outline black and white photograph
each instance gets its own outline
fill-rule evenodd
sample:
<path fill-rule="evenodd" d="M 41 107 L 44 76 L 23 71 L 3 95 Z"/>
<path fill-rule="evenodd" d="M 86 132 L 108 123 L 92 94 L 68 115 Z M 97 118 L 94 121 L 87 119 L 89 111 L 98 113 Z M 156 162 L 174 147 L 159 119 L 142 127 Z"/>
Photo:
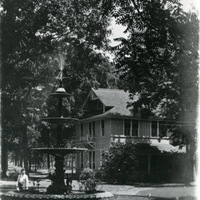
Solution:
<path fill-rule="evenodd" d="M 0 200 L 108 200 L 200 200 L 198 189 L 200 185 L 199 162 L 200 151 L 199 147 L 200 109 L 199 77 L 200 15 L 200 2 L 196 0 L 0 0 L 0 146 Z"/>

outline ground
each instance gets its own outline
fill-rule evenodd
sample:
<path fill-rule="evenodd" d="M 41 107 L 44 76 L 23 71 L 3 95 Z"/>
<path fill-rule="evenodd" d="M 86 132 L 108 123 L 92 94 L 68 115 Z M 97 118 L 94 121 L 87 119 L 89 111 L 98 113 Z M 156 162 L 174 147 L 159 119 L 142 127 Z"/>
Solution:
<path fill-rule="evenodd" d="M 103 184 L 99 186 L 98 185 L 99 189 L 111 192 L 115 195 L 115 200 L 133 200 L 154 199 L 163 199 L 161 198 L 168 199 L 187 200 L 191 200 L 198 199 L 197 196 L 197 192 L 196 188 L 197 188 L 194 184 L 190 185 L 176 184 L 156 184 L 158 185 L 152 184 L 144 185 L 140 184 L 132 186 L 133 185 L 119 185 Z M 0 180 L 0 188 L 1 194 L 10 190 L 15 190 L 16 184 L 16 182 L 12 181 L 6 181 Z M 51 181 L 44 179 L 40 181 L 40 188 L 45 187 L 49 185 Z M 73 181 L 73 189 L 76 190 L 78 189 L 78 185 L 77 181 Z M 34 185 L 33 184 L 31 180 L 30 182 L 30 186 Z"/>

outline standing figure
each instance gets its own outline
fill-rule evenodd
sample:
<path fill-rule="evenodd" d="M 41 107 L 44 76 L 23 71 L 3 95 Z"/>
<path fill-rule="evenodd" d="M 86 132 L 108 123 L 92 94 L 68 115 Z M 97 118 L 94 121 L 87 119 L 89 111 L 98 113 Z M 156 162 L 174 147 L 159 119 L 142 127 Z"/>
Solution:
<path fill-rule="evenodd" d="M 17 182 L 17 191 L 28 190 L 28 177 L 25 172 L 25 169 L 21 169 L 21 172 L 18 177 Z"/>

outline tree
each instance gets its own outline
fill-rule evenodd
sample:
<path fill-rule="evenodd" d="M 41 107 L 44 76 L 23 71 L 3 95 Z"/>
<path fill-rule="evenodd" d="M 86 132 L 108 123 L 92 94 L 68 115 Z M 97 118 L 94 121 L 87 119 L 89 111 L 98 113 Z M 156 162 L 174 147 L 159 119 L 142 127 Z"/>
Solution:
<path fill-rule="evenodd" d="M 156 115 L 169 122 L 167 124 L 172 133 L 170 140 L 173 145 L 186 145 L 187 151 L 187 162 L 191 164 L 189 172 L 196 161 L 193 158 L 195 157 L 197 132 L 196 127 L 197 111 L 198 93 L 198 61 L 199 57 L 198 53 L 199 45 L 199 21 L 196 13 L 191 11 L 187 13 L 182 9 L 180 1 L 164 0 L 159 0 L 155 1 L 151 0 L 143 1 L 130 0 L 125 2 L 120 0 L 112 1 L 102 0 L 102 9 L 105 15 L 111 16 L 115 18 L 117 23 L 128 27 L 125 31 L 128 35 L 128 39 L 122 38 L 117 39 L 122 43 L 113 49 L 116 55 L 116 65 L 119 70 L 123 83 L 123 87 L 128 90 L 133 94 L 130 98 L 137 94 L 139 98 L 132 105 L 135 112 L 140 112 L 143 117 L 147 118 L 151 115 Z M 165 133 L 159 136 L 162 138 Z"/>
<path fill-rule="evenodd" d="M 126 32 L 129 34 L 128 39 L 121 39 L 121 44 L 115 49 L 116 57 L 116 64 L 120 70 L 125 81 L 125 87 L 135 94 L 136 92 L 140 94 L 138 102 L 134 104 L 136 110 L 144 106 L 148 108 L 152 111 L 158 107 L 164 108 L 162 114 L 165 117 L 172 119 L 179 119 L 186 110 L 195 110 L 192 106 L 197 104 L 197 93 L 198 47 L 198 28 L 199 22 L 196 13 L 187 13 L 182 10 L 181 5 L 178 1 L 136 1 L 124 1 L 103 1 L 106 7 L 106 11 L 111 11 L 111 15 L 116 18 L 117 23 L 127 26 Z"/>
<path fill-rule="evenodd" d="M 11 1 L 4 0 L 0 2 L 2 7 L 1 13 L 2 21 L 2 128 L 3 132 L 2 137 L 2 162 L 3 176 L 6 176 L 7 160 L 7 150 L 12 151 L 11 144 L 15 144 L 16 149 L 20 144 L 24 144 L 21 149 L 23 153 L 18 152 L 18 155 L 27 156 L 30 154 L 30 148 L 36 144 L 36 140 L 39 136 L 38 129 L 38 117 L 47 113 L 46 107 L 44 102 L 49 93 L 54 89 L 57 84 L 56 77 L 58 73 L 60 65 L 56 60 L 59 54 L 64 55 L 65 65 L 63 70 L 64 74 L 68 79 L 64 82 L 64 86 L 68 92 L 76 91 L 71 95 L 75 97 L 70 99 L 73 104 L 73 98 L 79 103 L 82 95 L 86 95 L 85 91 L 95 83 L 106 85 L 105 79 L 94 78 L 99 72 L 104 77 L 109 70 L 109 64 L 108 60 L 99 50 L 107 48 L 107 41 L 106 37 L 109 32 L 107 29 L 108 23 L 108 18 L 101 19 L 101 14 L 96 1 L 73 1 L 63 0 L 59 1 L 49 0 L 42 1 L 34 0 L 23 1 L 9 0 Z M 77 109 L 72 109 L 74 116 Z M 82 90 L 84 85 L 88 85 L 86 89 Z M 99 68 L 103 69 L 102 74 Z M 76 104 L 78 109 L 80 104 Z M 32 136 L 34 132 L 35 137 Z M 32 141 L 32 143 L 25 142 Z M 84 56 L 81 56 L 83 52 Z"/>
<path fill-rule="evenodd" d="M 122 43 L 113 49 L 116 55 L 116 65 L 120 72 L 124 85 L 125 89 L 129 90 L 133 95 L 137 94 L 139 98 L 133 103 L 134 111 L 143 113 L 146 118 L 152 114 L 160 116 L 164 119 L 178 122 L 176 125 L 176 130 L 173 130 L 176 134 L 172 136 L 172 139 L 179 137 L 180 143 L 185 143 L 192 145 L 192 155 L 195 151 L 197 107 L 198 85 L 198 67 L 199 29 L 199 21 L 196 12 L 184 12 L 179 1 L 163 0 L 152 1 L 154 0 L 140 1 L 133 0 L 127 1 L 112 1 L 102 0 L 102 7 L 104 14 L 114 17 L 117 23 L 128 27 L 125 31 L 128 35 L 128 39 L 122 38 L 117 39 Z"/>

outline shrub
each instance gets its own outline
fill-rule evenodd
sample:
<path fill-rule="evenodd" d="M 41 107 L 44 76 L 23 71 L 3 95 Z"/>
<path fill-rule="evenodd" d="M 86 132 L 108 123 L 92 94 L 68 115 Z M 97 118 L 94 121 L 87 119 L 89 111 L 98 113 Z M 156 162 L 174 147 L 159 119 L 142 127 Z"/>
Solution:
<path fill-rule="evenodd" d="M 103 161 L 101 171 L 102 169 L 103 173 L 104 180 L 110 182 L 123 184 L 138 181 L 147 181 L 149 177 L 143 176 L 135 176 L 134 173 L 137 172 L 141 172 L 146 175 L 148 164 L 147 165 L 148 159 L 146 155 L 147 155 L 152 152 L 153 153 L 160 153 L 159 150 L 154 147 L 153 147 L 148 144 L 138 144 L 128 143 L 124 144 L 120 143 L 116 143 L 107 150 L 104 150 L 102 154 Z"/>
<path fill-rule="evenodd" d="M 80 175 L 80 179 L 82 180 L 86 180 L 90 178 L 95 178 L 95 173 L 92 169 L 88 168 L 85 168 Z"/>
<path fill-rule="evenodd" d="M 81 179 L 85 187 L 85 191 L 88 193 L 92 193 L 96 191 L 96 187 L 99 182 L 100 182 L 99 179 L 96 178 L 96 174 L 95 173 L 92 169 L 87 168 L 83 170 L 80 176 L 80 181 Z"/>

